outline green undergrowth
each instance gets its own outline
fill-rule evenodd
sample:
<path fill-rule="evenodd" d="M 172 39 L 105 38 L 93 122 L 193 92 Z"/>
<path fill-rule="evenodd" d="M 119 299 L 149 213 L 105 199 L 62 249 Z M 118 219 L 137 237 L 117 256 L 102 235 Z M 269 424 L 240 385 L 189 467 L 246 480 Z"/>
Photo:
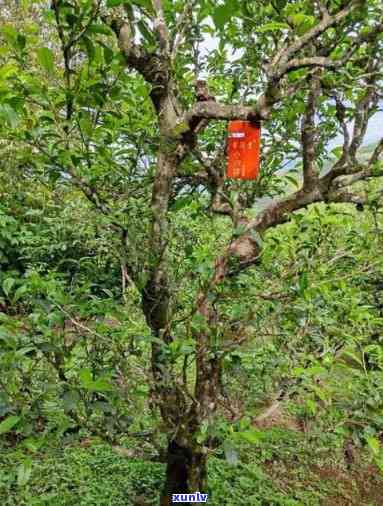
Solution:
<path fill-rule="evenodd" d="M 96 445 L 88 448 L 70 447 L 60 450 L 55 449 L 35 456 L 32 460 L 31 474 L 26 484 L 20 484 L 24 455 L 14 452 L 4 454 L 0 459 L 0 492 L 1 504 L 5 506 L 11 506 L 31 505 L 35 506 L 56 505 L 73 506 L 77 505 L 118 506 L 134 504 L 137 497 L 144 494 L 155 502 L 163 477 L 163 466 L 159 464 L 130 459 L 117 455 L 110 447 L 102 445 Z"/>
<path fill-rule="evenodd" d="M 378 506 L 383 483 L 379 473 L 361 453 L 351 467 L 346 465 L 340 448 L 321 447 L 320 441 L 311 439 L 305 434 L 289 430 L 271 429 L 268 437 L 258 444 L 243 444 L 238 449 L 238 460 L 235 465 L 226 462 L 223 452 L 218 452 L 209 460 L 209 505 L 296 506 L 339 505 Z M 28 457 L 24 451 L 3 448 L 0 454 L 0 502 L 2 506 L 69 506 L 73 505 L 94 506 L 146 505 L 158 504 L 165 469 L 163 464 L 118 455 L 111 447 L 104 444 L 96 443 L 88 447 L 69 446 L 62 448 L 48 448 Z"/>

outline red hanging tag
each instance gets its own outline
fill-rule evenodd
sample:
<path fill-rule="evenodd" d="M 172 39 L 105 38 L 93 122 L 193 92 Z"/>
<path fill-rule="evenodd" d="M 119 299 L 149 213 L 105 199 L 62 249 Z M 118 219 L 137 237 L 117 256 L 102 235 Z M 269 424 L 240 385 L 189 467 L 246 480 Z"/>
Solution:
<path fill-rule="evenodd" d="M 227 178 L 251 180 L 256 179 L 259 173 L 260 159 L 260 126 L 250 121 L 244 121 L 237 120 L 229 122 L 228 131 L 228 151 Z"/>

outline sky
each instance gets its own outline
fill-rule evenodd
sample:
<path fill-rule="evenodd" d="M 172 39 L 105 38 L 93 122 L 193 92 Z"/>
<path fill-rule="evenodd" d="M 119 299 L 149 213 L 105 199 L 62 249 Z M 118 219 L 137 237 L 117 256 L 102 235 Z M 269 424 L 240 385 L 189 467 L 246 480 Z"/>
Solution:
<path fill-rule="evenodd" d="M 366 134 L 364 141 L 364 145 L 375 143 L 383 137 L 383 110 L 377 113 L 370 119 Z M 218 48 L 218 39 L 212 36 L 205 32 L 205 38 L 201 48 L 202 49 L 202 53 L 206 55 L 209 52 Z M 331 148 L 336 146 L 342 144 L 343 138 L 341 134 L 340 134 L 331 141 L 329 147 Z M 236 53 L 236 57 L 238 57 L 238 50 Z"/>
<path fill-rule="evenodd" d="M 376 143 L 383 137 L 383 109 L 374 115 L 370 120 L 368 126 L 364 140 L 363 145 L 367 145 L 371 144 Z M 344 135 L 340 134 L 332 140 L 329 144 L 329 149 L 339 145 L 343 144 L 343 136 Z"/>
<path fill-rule="evenodd" d="M 383 136 L 383 111 L 380 111 L 374 115 L 370 120 L 365 139 L 365 144 L 368 144 L 379 141 Z"/>

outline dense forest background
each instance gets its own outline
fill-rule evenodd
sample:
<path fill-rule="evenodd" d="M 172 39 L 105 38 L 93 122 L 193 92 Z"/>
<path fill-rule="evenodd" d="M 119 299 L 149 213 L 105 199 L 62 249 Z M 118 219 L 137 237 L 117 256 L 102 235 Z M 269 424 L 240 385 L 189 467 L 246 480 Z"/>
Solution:
<path fill-rule="evenodd" d="M 172 493 L 206 491 L 212 505 L 383 505 L 383 170 L 382 84 L 383 8 L 381 0 L 284 1 L 208 0 L 0 0 L 0 501 L 2 505 L 170 505 Z M 261 174 L 255 182 L 225 179 L 227 122 L 234 119 L 251 120 L 262 126 Z"/>

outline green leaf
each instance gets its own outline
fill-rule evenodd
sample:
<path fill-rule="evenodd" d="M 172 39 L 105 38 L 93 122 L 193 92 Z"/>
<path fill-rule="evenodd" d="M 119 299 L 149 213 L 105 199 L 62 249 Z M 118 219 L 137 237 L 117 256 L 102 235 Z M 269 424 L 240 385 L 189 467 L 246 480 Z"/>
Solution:
<path fill-rule="evenodd" d="M 382 173 L 383 167 L 383 161 L 381 161 L 377 160 L 372 166 L 372 174 L 376 176 Z"/>
<path fill-rule="evenodd" d="M 17 74 L 18 72 L 18 68 L 14 65 L 12 63 L 8 63 L 3 65 L 2 65 L 0 69 L 0 80 L 5 80 L 12 76 Z"/>
<path fill-rule="evenodd" d="M 7 123 L 11 128 L 16 128 L 18 124 L 19 120 L 19 118 L 17 112 L 8 104 L 0 104 L 0 117 L 3 117 Z"/>
<path fill-rule="evenodd" d="M 308 287 L 308 277 L 307 272 L 302 272 L 300 275 L 298 283 L 299 285 L 299 291 L 302 296 L 303 294 Z"/>
<path fill-rule="evenodd" d="M 299 184 L 296 178 L 290 175 L 285 175 L 285 179 L 287 179 L 290 183 L 294 185 L 294 187 L 299 188 L 300 185 Z"/>
<path fill-rule="evenodd" d="M 243 439 L 253 444 L 257 444 L 259 442 L 263 439 L 264 439 L 264 433 L 261 431 L 250 430 L 246 430 L 246 431 L 239 432 L 238 435 Z"/>
<path fill-rule="evenodd" d="M 83 388 L 89 391 L 96 392 L 100 392 L 109 391 L 113 390 L 113 386 L 107 379 L 102 377 L 95 380 L 92 379 L 92 374 L 90 369 L 86 368 L 81 370 L 79 375 Z"/>
<path fill-rule="evenodd" d="M 140 7 L 142 7 L 148 11 L 148 12 L 153 13 L 153 5 L 151 0 L 132 0 L 131 4 L 132 3 L 137 6 Z"/>
<path fill-rule="evenodd" d="M 88 386 L 88 390 L 95 392 L 103 392 L 110 391 L 114 390 L 112 385 L 107 379 L 103 378 L 98 378 L 100 379 L 95 380 L 92 384 Z"/>
<path fill-rule="evenodd" d="M 114 54 L 113 50 L 104 44 L 102 44 L 103 49 L 104 57 L 106 63 L 109 64 L 112 62 Z"/>
<path fill-rule="evenodd" d="M 89 368 L 85 368 L 80 371 L 79 376 L 80 380 L 83 385 L 83 386 L 91 384 L 93 381 L 91 370 Z"/>
<path fill-rule="evenodd" d="M 336 158 L 340 158 L 342 154 L 343 150 L 343 148 L 339 146 L 337 146 L 331 150 L 331 152 Z"/>
<path fill-rule="evenodd" d="M 314 16 L 310 16 L 300 13 L 296 13 L 298 14 L 291 15 L 289 18 L 294 26 L 298 28 L 298 33 L 301 35 L 307 31 L 315 24 L 316 20 Z"/>
<path fill-rule="evenodd" d="M 296 14 L 295 14 L 289 17 L 290 22 L 296 27 L 303 24 L 305 21 L 306 17 L 304 14 L 300 13 Z"/>
<path fill-rule="evenodd" d="M 17 482 L 18 486 L 22 487 L 26 485 L 30 479 L 32 471 L 32 460 L 30 459 L 26 459 L 23 464 L 22 464 L 18 467 L 17 476 Z"/>
<path fill-rule="evenodd" d="M 44 353 L 48 353 L 50 352 L 57 353 L 61 350 L 58 347 L 53 344 L 49 342 L 44 342 L 37 345 L 37 348 Z"/>
<path fill-rule="evenodd" d="M 302 367 L 292 368 L 292 375 L 294 376 L 298 376 L 305 375 L 306 369 Z"/>
<path fill-rule="evenodd" d="M 13 302 L 17 302 L 28 290 L 28 289 L 27 285 L 21 285 L 15 292 L 15 293 L 12 299 Z"/>
<path fill-rule="evenodd" d="M 318 407 L 316 403 L 311 399 L 307 399 L 305 403 L 307 411 L 308 411 L 311 416 L 315 416 L 315 415 L 317 412 Z"/>
<path fill-rule="evenodd" d="M 235 14 L 236 9 L 235 8 L 235 2 L 226 2 L 225 4 L 220 6 L 216 7 L 212 15 L 214 23 L 219 30 L 222 30 L 227 22 L 230 21 L 231 17 Z"/>
<path fill-rule="evenodd" d="M 363 367 L 363 362 L 356 354 L 349 350 L 344 350 L 346 351 L 343 351 L 342 355 L 347 357 L 358 364 L 362 369 Z"/>
<path fill-rule="evenodd" d="M 183 208 L 192 202 L 193 200 L 191 196 L 187 196 L 177 199 L 176 201 L 171 207 L 171 208 L 173 211 L 177 211 Z"/>
<path fill-rule="evenodd" d="M 14 278 L 7 278 L 3 281 L 2 285 L 2 288 L 6 296 L 10 296 L 9 295 L 16 281 Z"/>
<path fill-rule="evenodd" d="M 233 231 L 233 235 L 234 237 L 238 237 L 242 235 L 246 232 L 246 225 L 242 224 L 239 224 Z"/>
<path fill-rule="evenodd" d="M 121 5 L 125 3 L 129 3 L 125 0 L 107 0 L 107 7 L 115 7 Z"/>
<path fill-rule="evenodd" d="M 4 26 L 1 28 L 1 32 L 2 34 L 8 42 L 13 43 L 17 40 L 17 36 L 18 34 L 16 30 L 16 29 L 9 25 L 8 26 Z"/>
<path fill-rule="evenodd" d="M 93 24 L 89 26 L 87 31 L 97 34 L 101 34 L 109 36 L 113 33 L 109 27 L 103 24 Z"/>
<path fill-rule="evenodd" d="M 154 46 L 155 44 L 155 38 L 153 34 L 147 25 L 144 20 L 140 20 L 137 24 L 140 31 L 140 32 L 144 38 L 149 44 Z"/>
<path fill-rule="evenodd" d="M 13 415 L 8 417 L 0 423 L 0 434 L 3 434 L 8 432 L 19 422 L 20 418 L 19 416 Z"/>
<path fill-rule="evenodd" d="M 86 52 L 90 61 L 91 61 L 94 59 L 95 55 L 95 48 L 92 40 L 88 37 L 84 36 L 82 40 L 83 45 L 85 46 Z"/>
<path fill-rule="evenodd" d="M 86 136 L 91 137 L 94 130 L 93 124 L 92 123 L 89 117 L 83 116 L 85 117 L 81 118 L 79 122 L 82 132 L 86 134 Z"/>
<path fill-rule="evenodd" d="M 129 5 L 133 4 L 139 7 L 143 7 L 145 9 L 149 12 L 153 12 L 153 7 L 151 1 L 152 0 L 107 0 L 107 7 L 115 7 L 121 5 Z"/>
<path fill-rule="evenodd" d="M 38 61 L 43 68 L 49 73 L 53 73 L 54 69 L 54 58 L 53 53 L 50 49 L 46 47 L 42 47 L 37 50 L 37 57 Z"/>
<path fill-rule="evenodd" d="M 258 247 L 261 250 L 263 246 L 263 241 L 261 236 L 258 231 L 257 232 L 254 228 L 251 232 L 251 235 L 254 240 L 255 240 Z"/>
<path fill-rule="evenodd" d="M 77 391 L 73 390 L 69 390 L 63 394 L 62 399 L 64 410 L 66 412 L 73 410 L 77 408 L 80 401 L 80 396 Z"/>
<path fill-rule="evenodd" d="M 380 451 L 380 440 L 374 437 L 370 436 L 366 438 L 367 443 L 369 447 L 372 451 L 375 456 L 379 455 Z"/>
<path fill-rule="evenodd" d="M 23 446 L 32 452 L 36 453 L 41 447 L 44 443 L 44 439 L 42 438 L 36 438 L 30 437 L 24 440 L 23 439 L 22 446 Z"/>
<path fill-rule="evenodd" d="M 271 22 L 265 24 L 256 30 L 261 33 L 272 31 L 278 31 L 282 30 L 289 29 L 289 25 L 285 23 L 277 22 Z"/>
<path fill-rule="evenodd" d="M 22 50 L 25 48 L 26 44 L 26 38 L 24 35 L 20 34 L 18 34 L 16 41 L 16 45 L 18 49 Z"/>

